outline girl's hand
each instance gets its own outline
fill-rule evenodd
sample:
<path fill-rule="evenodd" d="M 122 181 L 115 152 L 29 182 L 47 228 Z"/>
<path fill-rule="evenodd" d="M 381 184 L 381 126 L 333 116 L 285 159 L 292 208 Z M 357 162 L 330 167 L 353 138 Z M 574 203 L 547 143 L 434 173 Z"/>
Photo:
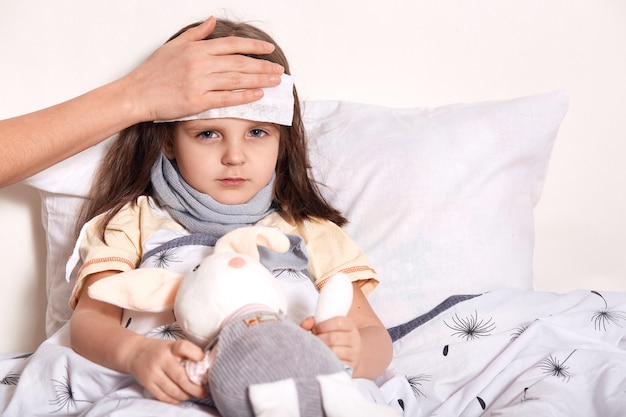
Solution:
<path fill-rule="evenodd" d="M 314 317 L 308 317 L 299 325 L 304 329 L 310 331 L 324 342 L 336 355 L 345 365 L 349 366 L 354 370 L 359 363 L 361 352 L 361 336 L 358 328 L 354 321 L 348 317 L 335 317 L 320 323 L 315 323 Z"/>
<path fill-rule="evenodd" d="M 168 341 L 145 338 L 136 351 L 138 353 L 131 361 L 129 368 L 135 379 L 157 399 L 167 403 L 175 404 L 193 398 L 203 398 L 206 394 L 204 388 L 190 381 L 182 364 L 183 360 L 187 359 L 195 361 L 201 360 L 204 356 L 203 350 L 188 340 Z"/>
<path fill-rule="evenodd" d="M 173 404 L 188 400 L 192 397 L 203 398 L 206 394 L 203 387 L 193 383 L 189 378 L 183 365 L 183 360 L 200 361 L 204 358 L 204 350 L 188 340 L 173 341 L 152 339 L 133 332 L 120 325 L 123 312 L 121 308 L 89 297 L 86 288 L 100 280 L 120 272 L 115 271 L 102 271 L 88 276 L 85 280 L 84 287 L 70 322 L 70 336 L 72 348 L 87 359 L 106 367 L 131 375 L 158 400 Z"/>

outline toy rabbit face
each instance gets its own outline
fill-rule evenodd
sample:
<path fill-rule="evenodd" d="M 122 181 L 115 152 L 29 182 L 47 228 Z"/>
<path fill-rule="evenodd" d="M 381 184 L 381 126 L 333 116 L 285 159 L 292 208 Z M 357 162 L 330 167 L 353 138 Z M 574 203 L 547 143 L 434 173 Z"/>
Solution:
<path fill-rule="evenodd" d="M 185 330 L 191 340 L 201 345 L 206 344 L 216 335 L 226 319 L 233 313 L 248 305 L 263 305 L 273 311 L 279 311 L 286 312 L 286 300 L 274 276 L 266 268 L 253 258 L 243 254 L 222 252 L 214 254 L 206 258 L 182 280 L 175 302 L 175 316 Z"/>

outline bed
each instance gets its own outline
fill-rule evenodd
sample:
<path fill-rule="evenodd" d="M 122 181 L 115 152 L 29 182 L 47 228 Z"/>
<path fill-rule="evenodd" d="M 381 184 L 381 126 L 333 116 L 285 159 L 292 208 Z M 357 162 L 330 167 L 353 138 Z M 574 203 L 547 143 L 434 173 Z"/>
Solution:
<path fill-rule="evenodd" d="M 377 381 L 390 405 L 406 416 L 449 415 L 551 415 L 620 416 L 626 408 L 626 293 L 581 290 L 560 295 L 532 290 L 533 209 L 540 197 L 553 144 L 570 101 L 563 91 L 512 99 L 428 108 L 396 109 L 342 101 L 304 101 L 305 124 L 309 135 L 313 171 L 328 198 L 352 219 L 347 228 L 374 263 L 383 281 L 369 299 L 394 339 L 394 360 L 387 372 Z M 87 362 L 67 348 L 67 301 L 71 285 L 66 282 L 63 261 L 71 250 L 72 213 L 81 201 L 93 169 L 106 146 L 106 142 L 27 181 L 42 190 L 50 247 L 57 250 L 49 258 L 50 281 L 47 330 L 52 336 L 32 355 L 9 355 L 0 365 L 2 398 L 8 405 L 4 415 L 66 414 L 107 415 L 113 407 L 126 413 L 146 412 L 145 399 L 131 380 Z M 156 413 L 165 404 L 148 408 Z M 42 385 L 44 394 L 32 396 Z M 191 416 L 199 411 L 193 407 L 188 409 Z M 101 374 L 94 385 L 93 373 Z"/>
<path fill-rule="evenodd" d="M 394 339 L 394 359 L 388 371 L 377 381 L 389 406 L 404 416 L 622 416 L 626 407 L 626 293 L 592 281 L 583 288 L 558 292 L 538 291 L 534 286 L 536 255 L 536 206 L 540 202 L 563 123 L 571 117 L 578 104 L 569 92 L 542 86 L 527 94 L 500 93 L 500 98 L 427 106 L 369 104 L 354 94 L 355 100 L 305 99 L 303 105 L 314 176 L 323 184 L 324 194 L 351 219 L 347 229 L 371 259 L 382 281 L 369 299 Z M 85 195 L 93 169 L 106 146 L 105 142 L 24 182 L 39 193 L 46 244 L 46 342 L 36 351 L 5 352 L 0 355 L 0 408 L 5 416 L 44 415 L 170 415 L 172 409 L 147 399 L 131 381 L 97 368 L 99 383 L 84 375 L 95 369 L 67 351 L 65 322 L 70 314 L 66 301 L 71 287 L 65 280 L 65 263 L 72 246 L 73 213 Z M 206 411 L 188 407 L 177 410 L 178 415 L 206 415 Z M 48 367 L 40 366 L 52 355 L 63 359 Z M 43 389 L 46 395 L 33 396 L 34 389 Z M 554 280 L 567 280 L 555 272 Z"/>

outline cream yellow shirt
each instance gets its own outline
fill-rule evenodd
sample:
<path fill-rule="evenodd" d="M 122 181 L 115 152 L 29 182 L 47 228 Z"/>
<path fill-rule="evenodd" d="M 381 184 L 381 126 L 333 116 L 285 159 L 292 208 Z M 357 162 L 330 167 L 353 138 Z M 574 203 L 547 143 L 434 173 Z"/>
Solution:
<path fill-rule="evenodd" d="M 105 271 L 116 271 L 123 272 L 139 267 L 144 254 L 170 240 L 190 234 L 186 229 L 174 220 L 149 197 L 142 196 L 137 200 L 137 204 L 127 206 L 114 216 L 107 226 L 104 235 L 104 241 L 96 230 L 97 218 L 86 224 L 77 243 L 78 254 L 82 263 L 76 275 L 76 280 L 70 303 L 74 309 L 83 289 L 85 277 L 95 273 Z M 353 282 L 358 281 L 364 293 L 369 293 L 379 283 L 376 273 L 357 244 L 348 236 L 342 228 L 327 220 L 312 220 L 297 224 L 292 224 L 284 220 L 280 214 L 275 212 L 258 222 L 259 225 L 275 227 L 284 233 L 297 235 L 303 238 L 309 259 L 308 271 L 316 287 L 320 289 L 329 277 L 338 272 L 346 273 Z"/>

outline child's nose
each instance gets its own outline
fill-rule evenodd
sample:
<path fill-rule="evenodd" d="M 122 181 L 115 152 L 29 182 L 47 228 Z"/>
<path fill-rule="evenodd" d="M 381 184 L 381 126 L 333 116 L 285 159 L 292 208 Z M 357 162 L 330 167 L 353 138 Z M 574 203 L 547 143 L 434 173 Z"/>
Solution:
<path fill-rule="evenodd" d="M 239 165 L 245 161 L 245 155 L 241 147 L 235 144 L 227 144 L 222 159 L 222 163 L 226 165 Z"/>

